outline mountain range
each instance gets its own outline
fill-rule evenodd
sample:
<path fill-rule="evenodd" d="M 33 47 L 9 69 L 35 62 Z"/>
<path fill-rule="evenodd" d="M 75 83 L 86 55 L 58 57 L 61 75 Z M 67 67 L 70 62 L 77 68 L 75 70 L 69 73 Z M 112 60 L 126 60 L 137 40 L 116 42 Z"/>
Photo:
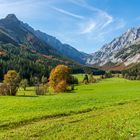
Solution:
<path fill-rule="evenodd" d="M 26 49 L 30 52 L 32 53 L 36 53 L 38 55 L 47 59 L 47 61 L 51 62 L 55 61 L 55 63 L 65 63 L 73 65 L 73 64 L 78 65 L 84 65 L 101 68 L 107 70 L 115 69 L 122 70 L 131 67 L 136 64 L 140 62 L 140 27 L 130 29 L 119 37 L 115 38 L 114 40 L 107 44 L 103 45 L 103 46 L 100 50 L 96 52 L 91 54 L 87 54 L 79 51 L 73 47 L 67 44 L 64 44 L 55 37 L 52 36 L 38 30 L 33 29 L 33 28 L 26 23 L 24 23 L 17 18 L 15 14 L 9 14 L 4 18 L 0 20 L 0 43 L 5 44 L 9 44 L 9 43 L 15 46 L 18 46 L 18 49 Z M 4 50 L 0 49 L 0 56 L 4 55 Z"/>
<path fill-rule="evenodd" d="M 140 27 L 136 28 L 134 28 L 130 29 L 119 37 L 115 38 L 114 40 L 109 43 L 104 45 L 100 50 L 92 54 L 87 60 L 87 64 L 88 64 L 99 67 L 107 69 L 116 69 L 121 70 L 132 66 L 140 62 Z"/>
<path fill-rule="evenodd" d="M 78 72 L 78 71 L 82 72 L 86 70 L 93 70 L 93 69 L 93 68 L 85 65 L 87 59 L 90 55 L 87 54 L 79 51 L 67 44 L 64 44 L 54 37 L 42 32 L 38 30 L 34 30 L 32 27 L 25 23 L 24 23 L 17 18 L 15 14 L 9 14 L 4 18 L 0 20 L 0 79 L 2 79 L 3 75 L 10 69 L 14 69 L 20 73 L 22 78 L 23 77 L 29 79 L 33 76 L 37 76 L 41 78 L 41 75 L 49 76 L 48 75 L 52 68 L 59 64 L 63 64 L 67 65 L 71 68 L 73 72 Z M 96 71 L 98 71 L 98 69 L 94 69 Z"/>
<path fill-rule="evenodd" d="M 70 45 L 61 43 L 59 40 L 54 37 L 42 32 L 38 30 L 35 30 L 27 24 L 26 24 L 19 20 L 17 18 L 14 14 L 10 14 L 5 18 L 0 20 L 0 29 L 1 39 L 3 35 L 3 41 L 9 41 L 15 44 L 23 44 L 29 47 L 31 47 L 31 46 L 35 49 L 37 49 L 41 51 L 39 52 L 50 54 L 57 53 L 55 54 L 61 55 L 75 61 L 83 64 L 85 63 L 88 56 L 88 54 L 80 52 L 71 46 Z"/>

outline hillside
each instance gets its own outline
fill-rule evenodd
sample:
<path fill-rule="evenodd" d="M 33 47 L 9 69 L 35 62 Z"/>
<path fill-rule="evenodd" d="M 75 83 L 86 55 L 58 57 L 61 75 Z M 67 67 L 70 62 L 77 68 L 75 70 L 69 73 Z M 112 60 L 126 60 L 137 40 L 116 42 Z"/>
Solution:
<path fill-rule="evenodd" d="M 84 60 L 87 55 L 83 53 L 78 51 L 72 47 L 68 45 L 64 44 L 62 46 L 61 42 L 54 37 L 48 35 L 39 31 L 35 31 L 33 28 L 19 20 L 14 14 L 10 14 L 5 18 L 0 20 L 0 80 L 2 80 L 4 73 L 6 73 L 9 69 L 13 69 L 20 73 L 22 78 L 23 77 L 28 79 L 32 76 L 38 76 L 40 79 L 42 75 L 44 75 L 48 77 L 50 70 L 55 66 L 59 64 L 65 64 L 71 67 L 73 73 L 74 72 L 83 72 L 86 70 L 91 70 L 99 71 L 96 69 L 94 69 L 81 64 L 79 62 L 83 63 L 85 62 L 81 60 Z"/>
<path fill-rule="evenodd" d="M 71 46 L 70 45 L 61 43 L 59 40 L 52 36 L 48 35 L 47 34 L 42 32 L 38 30 L 36 31 L 34 31 L 34 32 L 38 38 L 39 38 L 44 41 L 58 51 L 58 53 L 68 58 L 80 63 L 85 64 L 87 59 L 90 55 L 79 51 L 74 48 Z"/>
<path fill-rule="evenodd" d="M 74 65 L 79 67 L 79 64 L 74 63 L 74 62 L 59 55 L 56 50 L 43 41 L 41 40 L 26 28 L 24 27 L 24 23 L 18 20 L 16 16 L 12 14 L 13 15 L 9 14 L 5 19 L 1 19 L 0 22 L 0 81 L 3 77 L 4 73 L 5 73 L 10 69 L 14 69 L 19 72 L 20 72 L 21 76 L 25 78 L 30 79 L 31 76 L 36 76 L 40 77 L 42 75 L 48 76 L 49 72 L 52 68 L 58 64 L 63 63 L 71 66 Z"/>
<path fill-rule="evenodd" d="M 62 44 L 59 40 L 52 36 L 48 35 L 47 34 L 37 30 L 35 30 L 31 27 L 28 24 L 24 23 L 18 19 L 17 18 L 14 14 L 10 14 L 5 18 L 0 20 L 0 33 L 10 38 L 18 44 L 23 44 L 33 49 L 37 49 L 38 50 L 42 53 L 53 54 L 58 54 L 78 62 L 80 63 L 84 63 L 86 60 L 87 54 L 80 52 L 74 48 L 67 44 Z M 3 36 L 3 42 L 5 37 L 4 38 Z M 2 40 L 2 37 L 1 38 Z"/>
<path fill-rule="evenodd" d="M 10 43 L 2 43 L 1 41 L 0 46 L 0 80 L 4 79 L 3 78 L 3 76 L 8 70 L 13 69 L 20 73 L 21 77 L 24 78 L 30 79 L 32 75 L 33 76 L 38 76 L 40 79 L 42 75 L 43 75 L 48 77 L 49 73 L 52 68 L 58 64 L 64 64 L 68 65 L 72 68 L 73 67 L 80 67 L 79 64 L 74 64 L 74 63 L 70 61 L 65 59 L 61 59 L 60 57 L 56 57 L 52 55 L 46 55 L 38 52 L 29 48 L 28 48 L 24 45 L 16 46 Z"/>
<path fill-rule="evenodd" d="M 140 28 L 132 28 L 126 32 L 121 36 L 117 38 L 116 38 L 111 42 L 105 45 L 98 51 L 92 54 L 92 57 L 89 57 L 87 61 L 87 64 L 95 65 L 101 67 L 115 69 L 124 69 L 133 65 L 139 62 L 140 62 L 140 54 L 139 56 L 140 48 L 139 46 L 140 42 Z"/>
<path fill-rule="evenodd" d="M 18 43 L 23 44 L 23 43 L 31 47 L 32 46 L 37 49 L 40 49 L 41 52 L 46 53 L 53 53 L 57 52 L 58 54 L 78 62 L 81 63 L 85 63 L 88 54 L 87 54 L 80 52 L 71 46 L 70 45 L 61 43 L 59 40 L 54 37 L 42 32 L 38 30 L 35 30 L 26 23 L 24 23 L 17 18 L 14 14 L 10 14 L 5 18 L 0 20 L 0 27 L 1 31 L 5 33 L 15 40 Z"/>

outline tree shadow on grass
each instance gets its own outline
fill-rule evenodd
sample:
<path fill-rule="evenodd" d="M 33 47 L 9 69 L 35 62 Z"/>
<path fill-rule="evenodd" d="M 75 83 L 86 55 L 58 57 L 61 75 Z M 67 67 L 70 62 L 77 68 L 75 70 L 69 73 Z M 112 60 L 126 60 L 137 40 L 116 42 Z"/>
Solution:
<path fill-rule="evenodd" d="M 94 91 L 94 89 L 81 89 L 83 90 L 90 91 Z"/>
<path fill-rule="evenodd" d="M 38 97 L 40 96 L 32 95 L 18 95 L 15 97 Z"/>
<path fill-rule="evenodd" d="M 76 89 L 72 90 L 73 91 L 70 90 L 64 93 L 65 94 L 74 93 L 78 93 L 74 90 Z"/>

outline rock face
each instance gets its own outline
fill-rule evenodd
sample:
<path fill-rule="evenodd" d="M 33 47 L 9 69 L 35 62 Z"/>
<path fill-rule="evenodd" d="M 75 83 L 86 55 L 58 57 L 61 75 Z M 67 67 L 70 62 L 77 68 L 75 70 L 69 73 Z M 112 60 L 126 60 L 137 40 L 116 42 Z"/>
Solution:
<path fill-rule="evenodd" d="M 35 33 L 37 36 L 38 37 L 47 43 L 54 48 L 61 54 L 73 60 L 83 64 L 86 63 L 87 58 L 91 55 L 89 55 L 87 54 L 79 51 L 77 50 L 73 47 L 67 44 L 64 44 L 59 41 L 59 40 L 54 37 L 40 31 L 35 31 Z"/>
<path fill-rule="evenodd" d="M 126 65 L 131 65 L 129 64 L 139 62 L 139 59 L 138 59 L 140 55 L 138 54 L 139 52 L 139 47 L 138 47 L 140 43 L 140 28 L 134 28 L 130 29 L 121 36 L 117 38 L 116 38 L 111 42 L 110 43 L 105 45 L 98 51 L 92 54 L 92 56 L 87 59 L 87 64 L 95 65 L 100 66 L 104 66 L 108 64 L 117 65 L 115 64 L 124 63 Z M 132 61 L 133 57 L 135 58 L 135 61 Z"/>
<path fill-rule="evenodd" d="M 90 55 L 81 52 L 77 50 L 71 46 L 70 45 L 61 43 L 59 40 L 54 37 L 40 31 L 36 30 L 35 30 L 31 27 L 28 24 L 24 23 L 17 18 L 16 15 L 12 14 L 8 14 L 6 18 L 0 20 L 0 41 L 2 41 L 6 43 L 11 43 L 11 42 L 15 44 L 23 44 L 29 47 L 30 48 L 32 48 L 45 54 L 51 54 L 49 55 L 55 54 L 62 55 L 62 56 L 72 60 L 83 64 L 86 63 L 87 57 Z"/>

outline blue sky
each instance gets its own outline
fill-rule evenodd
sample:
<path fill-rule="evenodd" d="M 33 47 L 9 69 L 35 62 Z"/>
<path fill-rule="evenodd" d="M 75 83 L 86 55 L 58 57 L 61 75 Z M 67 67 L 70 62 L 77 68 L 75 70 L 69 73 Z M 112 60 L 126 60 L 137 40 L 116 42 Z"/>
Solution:
<path fill-rule="evenodd" d="M 68 43 L 77 49 L 88 53 L 92 53 L 99 49 L 106 43 L 110 42 L 115 37 L 119 36 L 130 28 L 135 27 L 140 27 L 140 10 L 139 12 L 140 4 L 140 0 L 0 0 L 0 18 L 4 17 L 10 13 L 15 13 L 18 18 L 32 26 L 33 28 L 38 29 L 51 35 L 56 37 L 64 43 Z"/>

